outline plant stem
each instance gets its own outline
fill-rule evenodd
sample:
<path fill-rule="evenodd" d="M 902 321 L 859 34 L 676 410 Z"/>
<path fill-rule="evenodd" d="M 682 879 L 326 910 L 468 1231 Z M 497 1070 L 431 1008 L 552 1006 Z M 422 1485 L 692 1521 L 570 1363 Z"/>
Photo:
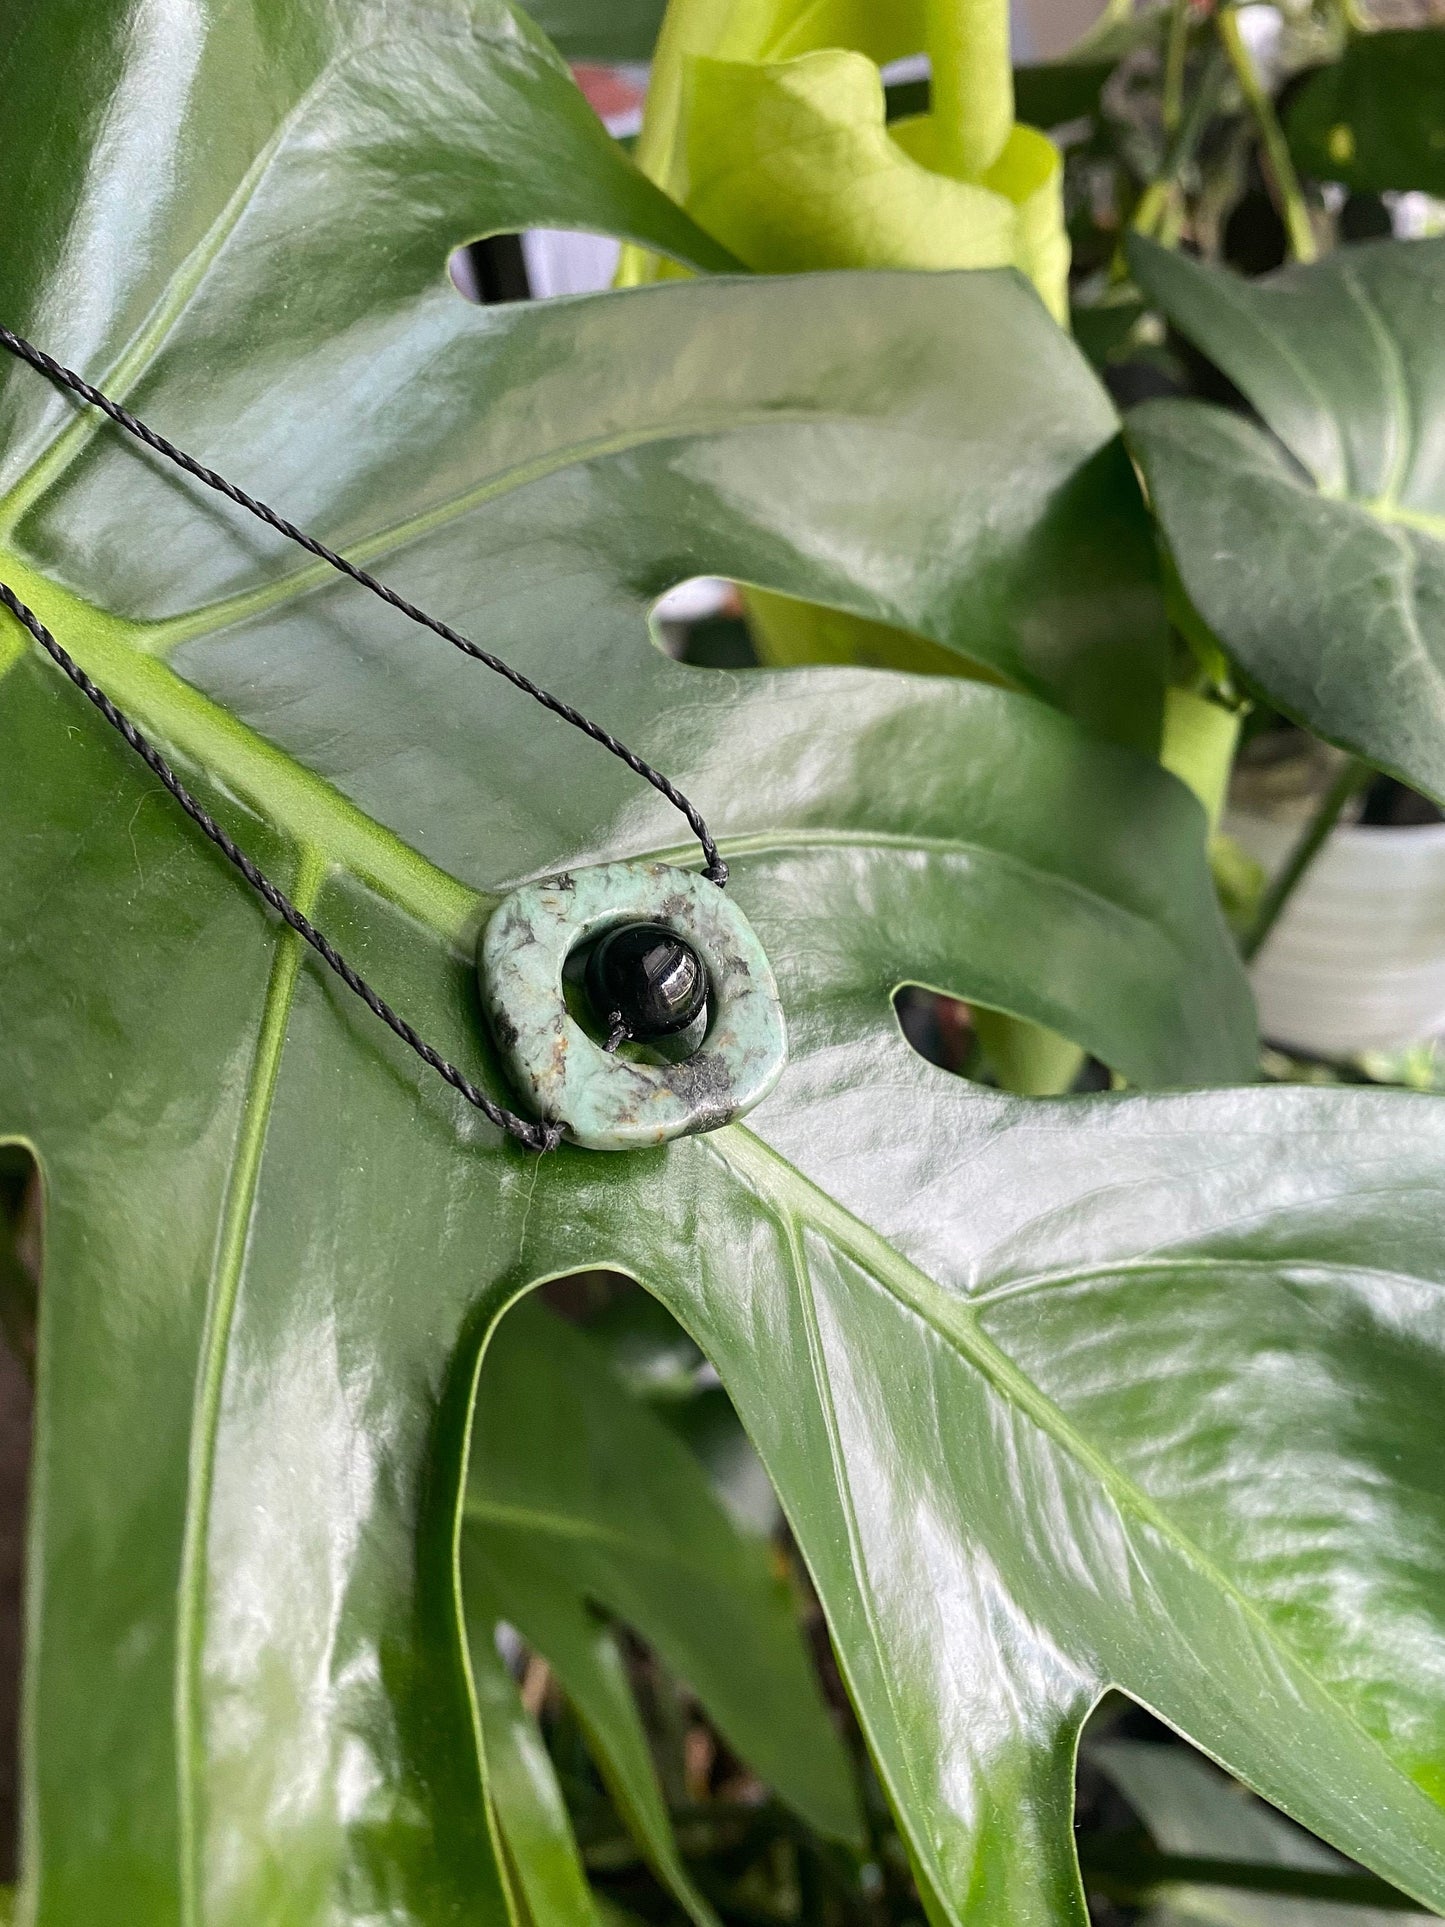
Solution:
<path fill-rule="evenodd" d="M 1165 134 L 1172 139 L 1182 122 L 1183 114 L 1185 73 L 1190 21 L 1190 0 L 1172 0 L 1164 67 L 1161 102 L 1161 118 Z"/>
<path fill-rule="evenodd" d="M 1374 774 L 1371 766 L 1354 756 L 1344 762 L 1276 876 L 1272 879 L 1261 900 L 1253 921 L 1240 942 L 1245 962 L 1253 961 L 1348 803 Z"/>
<path fill-rule="evenodd" d="M 977 180 L 999 158 L 1012 128 L 1014 108 L 1007 0 L 926 0 L 927 41 L 931 64 L 931 111 L 940 166 L 958 179 Z"/>
<path fill-rule="evenodd" d="M 1276 189 L 1293 259 L 1300 262 L 1312 262 L 1318 257 L 1318 248 L 1305 199 L 1282 128 L 1241 33 L 1237 8 L 1223 5 L 1216 16 L 1218 35 L 1247 105 L 1255 121 L 1270 174 Z"/>
<path fill-rule="evenodd" d="M 1176 129 L 1160 175 L 1146 187 L 1135 209 L 1131 224 L 1136 231 L 1147 236 L 1157 236 L 1171 197 L 1183 172 L 1193 157 L 1213 111 L 1228 65 L 1219 49 L 1213 48 L 1187 112 Z"/>
<path fill-rule="evenodd" d="M 1420 1904 L 1378 1877 L 1362 1871 L 1336 1872 L 1157 1852 L 1134 1842 L 1079 1841 L 1081 1867 L 1096 1884 L 1137 1897 L 1161 1886 L 1186 1884 L 1219 1887 L 1347 1905 L 1421 1913 Z"/>

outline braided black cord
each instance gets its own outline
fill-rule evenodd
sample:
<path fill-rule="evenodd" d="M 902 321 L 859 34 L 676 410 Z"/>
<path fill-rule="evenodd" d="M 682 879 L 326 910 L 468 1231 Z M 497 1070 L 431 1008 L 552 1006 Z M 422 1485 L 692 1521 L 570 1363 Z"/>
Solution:
<path fill-rule="evenodd" d="M 696 806 L 664 775 L 596 723 L 504 661 L 418 607 L 377 578 L 181 450 L 133 414 L 21 336 L 0 325 L 0 344 L 58 385 L 94 405 L 134 437 L 402 613 L 507 680 L 524 693 L 605 748 L 656 789 L 684 816 L 701 846 L 706 860 L 705 876 L 720 887 L 725 887 L 729 869 Z"/>
<path fill-rule="evenodd" d="M 550 1151 L 562 1141 L 561 1128 L 526 1120 L 496 1103 L 420 1037 L 347 962 L 334 946 L 254 863 L 190 793 L 160 753 L 66 651 L 34 613 L 7 584 L 0 582 L 0 602 L 16 616 L 50 657 L 155 774 L 185 812 L 276 913 L 319 954 L 326 964 L 401 1040 L 491 1122 L 537 1152 Z"/>

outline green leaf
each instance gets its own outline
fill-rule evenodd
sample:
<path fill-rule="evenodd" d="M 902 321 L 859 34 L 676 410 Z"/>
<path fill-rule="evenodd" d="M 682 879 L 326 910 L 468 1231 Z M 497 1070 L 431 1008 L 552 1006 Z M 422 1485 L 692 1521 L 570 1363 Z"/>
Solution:
<path fill-rule="evenodd" d="M 335 9 L 223 7 L 191 66 L 145 42 L 177 13 L 87 8 L 75 84 L 96 143 L 28 182 L 14 255 L 61 264 L 8 309 L 196 448 L 588 708 L 685 783 L 717 824 L 784 989 L 794 1062 L 752 1127 L 638 1156 L 527 1156 L 492 1133 L 282 932 L 107 728 L 7 622 L 1 691 L 0 1130 L 35 1145 L 49 1201 L 30 1578 L 25 1909 L 46 1927 L 441 1927 L 506 1918 L 464 1671 L 456 1564 L 468 1406 L 483 1339 L 515 1295 L 547 1274 L 613 1261 L 663 1295 L 721 1370 L 781 1489 L 914 1854 L 947 1909 L 983 1922 L 1077 1915 L 1067 1788 L 1076 1724 L 1105 1678 L 1135 1691 L 1300 1815 L 1418 1893 L 1442 1893 L 1437 1431 L 1440 1114 L 1432 1100 L 1298 1091 L 1009 1105 L 923 1065 L 898 1034 L 890 994 L 905 979 L 982 999 L 1067 1032 L 1140 1083 L 1247 1075 L 1248 997 L 1207 886 L 1199 806 L 1175 780 L 1023 693 L 848 669 L 748 676 L 686 670 L 650 647 L 645 611 L 668 581 L 708 568 L 943 635 L 977 600 L 979 467 L 959 351 L 978 319 L 1040 314 L 1005 276 L 849 277 L 705 283 L 487 314 L 447 287 L 444 258 L 487 208 L 515 225 L 528 200 L 491 195 L 524 126 L 537 168 L 577 173 L 568 86 L 523 29 L 480 0 L 464 13 L 362 7 L 316 69 Z M 430 638 L 414 634 L 8 368 L 3 578 L 16 584 L 306 910 L 429 1039 L 500 1091 L 477 1018 L 473 942 L 502 885 L 562 865 L 679 848 L 673 816 L 620 771 Z M 39 58 L 15 64 L 7 141 L 64 88 Z M 160 127 L 227 217 L 156 160 Z M 1312 1549 L 1303 1596 L 1276 1551 L 1303 1537 Z"/>
<path fill-rule="evenodd" d="M 1059 60 L 1014 69 L 1015 107 L 1020 120 L 1032 126 L 1048 129 L 1097 113 L 1103 88 L 1117 62 L 1111 59 L 1095 60 Z"/>
<path fill-rule="evenodd" d="M 525 1917 L 549 1927 L 595 1927 L 598 1916 L 559 1783 L 543 1739 L 497 1649 L 489 1614 L 470 1616 L 469 1664 L 488 1769 L 488 1791 L 502 1847 Z"/>
<path fill-rule="evenodd" d="M 1294 96 L 1284 122 L 1291 151 L 1302 172 L 1364 191 L 1399 189 L 1445 194 L 1445 30 L 1424 28 L 1416 30 L 1372 32 L 1350 38 L 1339 60 L 1312 73 Z"/>
<path fill-rule="evenodd" d="M 430 1617 L 446 1594 L 461 1424 L 480 1335 L 527 1281 L 612 1260 L 663 1293 L 724 1374 L 788 1504 L 884 1772 L 930 1878 L 972 1920 L 1079 1916 L 1069 1826 L 1073 1731 L 1105 1678 L 1137 1693 L 1300 1816 L 1416 1892 L 1445 1893 L 1439 1626 L 1438 1289 L 1441 1110 L 1426 1097 L 1296 1090 L 1028 1105 L 991 1098 L 926 1067 L 903 1046 L 887 1003 L 891 968 L 860 975 L 847 950 L 915 946 L 919 861 L 891 855 L 841 917 L 803 919 L 800 886 L 830 866 L 816 847 L 739 851 L 739 893 L 780 970 L 796 1054 L 784 1088 L 745 1128 L 628 1159 L 567 1151 L 540 1163 L 497 1143 L 343 997 L 274 943 L 254 902 L 161 804 L 115 745 L 27 658 L 5 682 L 6 749 L 28 826 L 12 857 L 4 1076 L 9 1118 L 38 1142 L 53 1198 L 40 1435 L 43 1485 L 34 1748 L 42 1889 L 52 1918 L 164 1919 L 172 1909 L 158 1862 L 170 1757 L 175 1525 L 186 1507 L 188 1449 L 211 1460 L 199 1752 L 210 1919 L 236 1919 L 270 1916 L 364 1918 L 369 1879 L 403 1920 L 442 1920 L 460 1810 L 436 1826 L 450 1650 Z M 317 914 L 426 1032 L 478 1069 L 466 957 L 444 955 L 423 921 L 343 874 L 328 883 Z M 201 1357 L 218 1389 L 200 1437 L 189 1393 Z M 96 1824 L 136 1810 L 148 1820 L 142 1843 Z M 936 716 L 970 689 L 923 683 Z M 1279 1546 L 1309 1545 L 1304 1591 Z M 53 886 L 81 856 L 84 898 Z"/>
<path fill-rule="evenodd" d="M 1348 1871 L 1338 1856 L 1254 1799 L 1204 1761 L 1181 1747 L 1108 1739 L 1089 1745 L 1089 1758 L 1104 1769 L 1144 1821 L 1156 1845 L 1167 1853 L 1318 1872 Z M 1376 1908 L 1320 1903 L 1237 1889 L 1180 1885 L 1164 1890 L 1146 1916 L 1153 1927 L 1177 1927 L 1202 1921 L 1217 1927 L 1392 1927 L 1399 1927 L 1400 1914 Z"/>
<path fill-rule="evenodd" d="M 786 1584 L 771 1571 L 766 1546 L 739 1536 L 685 1445 L 613 1380 L 598 1347 L 535 1305 L 523 1305 L 504 1320 L 489 1348 L 475 1425 L 464 1526 L 464 1575 L 474 1573 L 483 1591 L 475 1609 L 489 1624 L 471 1640 L 474 1649 L 500 1617 L 549 1658 L 596 1744 L 600 1762 L 648 1854 L 696 1920 L 711 1919 L 684 1875 L 615 1642 L 592 1608 L 603 1607 L 639 1630 L 698 1697 L 735 1751 L 824 1834 L 854 1839 L 860 1826 L 848 1762 L 829 1722 L 801 1642 Z"/>
<path fill-rule="evenodd" d="M 574 1709 L 617 1811 L 662 1882 L 698 1927 L 715 1927 L 715 1916 L 692 1882 L 680 1854 L 623 1657 L 613 1631 L 546 1557 L 534 1559 L 522 1534 L 488 1534 L 475 1519 L 463 1528 L 462 1564 L 472 1651 L 491 1634 L 496 1618 L 506 1615 L 549 1660 Z M 483 1709 L 483 1741 L 489 1752 L 491 1742 Z"/>
<path fill-rule="evenodd" d="M 1445 242 L 1367 244 L 1251 283 L 1141 242 L 1131 250 L 1135 273 L 1153 301 L 1241 390 L 1264 424 L 1221 408 L 1190 402 L 1152 402 L 1131 413 L 1127 429 L 1188 598 L 1248 675 L 1279 709 L 1437 798 L 1445 797 L 1445 471 L 1439 454 L 1445 414 L 1445 342 L 1438 320 L 1445 293 Z"/>
<path fill-rule="evenodd" d="M 795 1039 L 862 1004 L 909 1067 L 887 995 L 908 974 L 1051 1021 L 1142 1081 L 1242 1076 L 1251 1058 L 1247 993 L 1208 892 L 1194 803 L 1167 778 L 1024 695 L 853 671 L 743 678 L 685 671 L 647 643 L 648 601 L 680 575 L 712 567 L 945 633 L 988 619 L 971 506 L 985 462 L 958 387 L 958 343 L 979 300 L 1029 321 L 1038 304 L 1000 276 L 839 280 L 829 309 L 809 281 L 702 284 L 490 313 L 461 302 L 445 278 L 447 251 L 476 230 L 622 205 L 635 181 L 580 108 L 566 75 L 509 14 L 479 0 L 442 24 L 433 8 L 188 13 L 195 65 L 155 53 L 176 12 L 88 7 L 63 67 L 94 144 L 37 173 L 25 144 L 57 98 L 38 14 L 12 67 L 13 205 L 5 311 L 194 447 L 592 709 L 694 790 L 728 840 L 744 904 L 805 969 L 789 994 Z M 49 1923 L 433 1923 L 504 1915 L 462 1671 L 453 1557 L 471 1363 L 542 1182 L 278 931 L 112 734 L 5 624 L 2 1130 L 36 1145 L 48 1189 L 27 1734 L 27 1904 Z M 562 863 L 676 848 L 677 821 L 638 784 L 457 657 L 311 569 L 8 365 L 1 576 L 19 588 L 250 847 L 420 1030 L 488 1080 L 469 957 L 494 887 Z M 668 1159 L 611 1161 L 611 1180 L 647 1199 Z M 181 129 L 176 175 L 153 158 L 166 128 Z M 866 519 L 849 478 L 874 476 Z"/>
<path fill-rule="evenodd" d="M 1032 280 L 1057 321 L 1067 320 L 1068 243 L 1063 217 L 1061 160 L 1050 140 L 1014 122 L 1007 0 L 973 0 L 947 7 L 860 8 L 850 0 L 768 0 L 736 10 L 709 0 L 671 0 L 637 155 L 644 168 L 753 268 L 768 272 L 846 268 L 1019 268 Z M 770 663 L 874 662 L 900 668 L 936 668 L 932 645 L 879 622 L 754 592 L 747 603 L 759 656 Z M 991 1011 L 978 1019 L 992 1068 L 1010 1087 L 1030 1091 L 1069 1088 L 1082 1062 L 1078 1047 L 1046 1030 Z M 1157 666 L 1143 679 L 1116 677 L 1103 704 L 1074 710 L 1097 727 L 1152 750 L 1157 742 Z M 930 75 L 925 112 L 904 120 L 890 114 L 877 61 L 914 47 L 928 52 Z M 1134 620 L 1152 624 L 1152 563 L 1135 542 L 1101 543 L 1093 531 L 1087 549 L 1143 595 Z M 658 265 L 635 252 L 624 257 L 624 279 L 648 279 Z M 1111 471 L 1104 484 L 1132 507 L 1132 478 Z M 1043 591 L 1034 605 L 1057 635 L 1057 607 Z M 1010 454 L 1029 442 L 1010 422 Z M 1076 607 L 1088 605 L 1076 581 L 1067 593 Z"/>
<path fill-rule="evenodd" d="M 1428 1900 L 1445 1893 L 1445 1726 L 1437 1548 L 1444 1511 L 1434 1438 L 1441 1335 L 1439 1161 L 1445 1124 L 1432 1102 L 1391 1094 L 1286 1091 L 1028 1104 L 986 1097 L 903 1060 L 875 1015 L 835 1020 L 792 1067 L 779 1108 L 667 1161 L 646 1213 L 620 1223 L 614 1172 L 574 1158 L 543 1166 L 533 1201 L 523 1273 L 608 1257 L 652 1283 L 713 1356 L 773 1474 L 820 1589 L 870 1744 L 930 1884 L 969 1919 L 1079 1917 L 1070 1834 L 1072 1749 L 1079 1722 L 1106 1680 L 1136 1694 L 1306 1823 Z M 854 1078 L 857 1052 L 908 1102 L 913 1128 L 898 1137 Z M 681 1242 L 699 1221 L 717 1232 L 680 1262 Z"/>
<path fill-rule="evenodd" d="M 470 0 L 440 16 L 403 4 L 392 24 L 373 2 L 339 13 L 307 0 L 293 23 L 277 0 L 226 9 L 191 0 L 184 35 L 152 0 L 102 0 L 94 6 L 12 11 L 0 34 L 0 55 L 13 76 L 6 126 L 6 198 L 12 214 L 0 263 L 0 308 L 9 326 L 66 341 L 118 385 L 129 383 L 199 283 L 216 303 L 232 275 L 238 300 L 269 280 L 252 251 L 286 250 L 296 289 L 316 288 L 316 300 L 298 300 L 290 322 L 298 345 L 341 294 L 318 291 L 336 279 L 364 302 L 378 222 L 400 201 L 408 206 L 411 279 L 429 277 L 438 303 L 448 296 L 442 263 L 461 240 L 545 224 L 618 233 L 699 268 L 728 268 L 732 259 L 643 177 L 598 122 L 561 61 L 528 21 L 502 0 Z M 6 419 L 5 486 L 33 462 L 36 430 L 48 433 L 66 412 L 58 400 L 38 409 L 28 391 L 19 424 Z M 94 122 L 114 94 L 130 111 L 98 153 Z M 316 178 L 302 128 L 325 129 L 324 179 Z M 428 21 L 428 58 L 417 63 L 398 51 Z M 288 227 L 285 214 L 301 195 L 313 210 L 304 233 Z M 240 306 L 231 323 L 237 346 L 253 334 L 256 318 Z"/>
<path fill-rule="evenodd" d="M 532 0 L 526 10 L 568 60 L 610 62 L 645 62 L 651 57 L 665 10 L 665 0 Z"/>

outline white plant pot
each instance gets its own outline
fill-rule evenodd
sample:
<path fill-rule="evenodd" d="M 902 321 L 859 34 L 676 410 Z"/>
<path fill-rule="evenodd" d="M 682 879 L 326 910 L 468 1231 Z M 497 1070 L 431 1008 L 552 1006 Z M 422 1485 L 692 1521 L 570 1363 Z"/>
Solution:
<path fill-rule="evenodd" d="M 1289 1049 L 1330 1058 L 1400 1048 L 1445 1031 L 1445 824 L 1403 828 L 1338 827 L 1316 857 L 1251 968 L 1264 1039 Z M 1223 827 L 1273 876 L 1301 833 L 1300 825 L 1231 811 Z"/>

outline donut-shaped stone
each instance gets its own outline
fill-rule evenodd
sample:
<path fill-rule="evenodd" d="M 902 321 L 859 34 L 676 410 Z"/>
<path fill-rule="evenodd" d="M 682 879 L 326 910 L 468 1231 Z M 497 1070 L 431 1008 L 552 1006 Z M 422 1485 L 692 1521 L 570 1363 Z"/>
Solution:
<path fill-rule="evenodd" d="M 725 892 L 704 878 L 660 863 L 617 863 L 543 879 L 512 892 L 494 911 L 481 936 L 478 961 L 483 1005 L 510 1078 L 540 1120 L 560 1125 L 571 1142 L 593 1149 L 634 1149 L 717 1128 L 748 1112 L 772 1090 L 786 1062 L 786 1032 L 776 985 L 766 954 L 748 922 Z M 661 924 L 687 941 L 701 957 L 708 976 L 707 1032 L 698 1050 L 681 1061 L 652 1064 L 608 1053 L 569 1015 L 562 974 L 571 953 L 615 927 L 635 920 Z"/>

